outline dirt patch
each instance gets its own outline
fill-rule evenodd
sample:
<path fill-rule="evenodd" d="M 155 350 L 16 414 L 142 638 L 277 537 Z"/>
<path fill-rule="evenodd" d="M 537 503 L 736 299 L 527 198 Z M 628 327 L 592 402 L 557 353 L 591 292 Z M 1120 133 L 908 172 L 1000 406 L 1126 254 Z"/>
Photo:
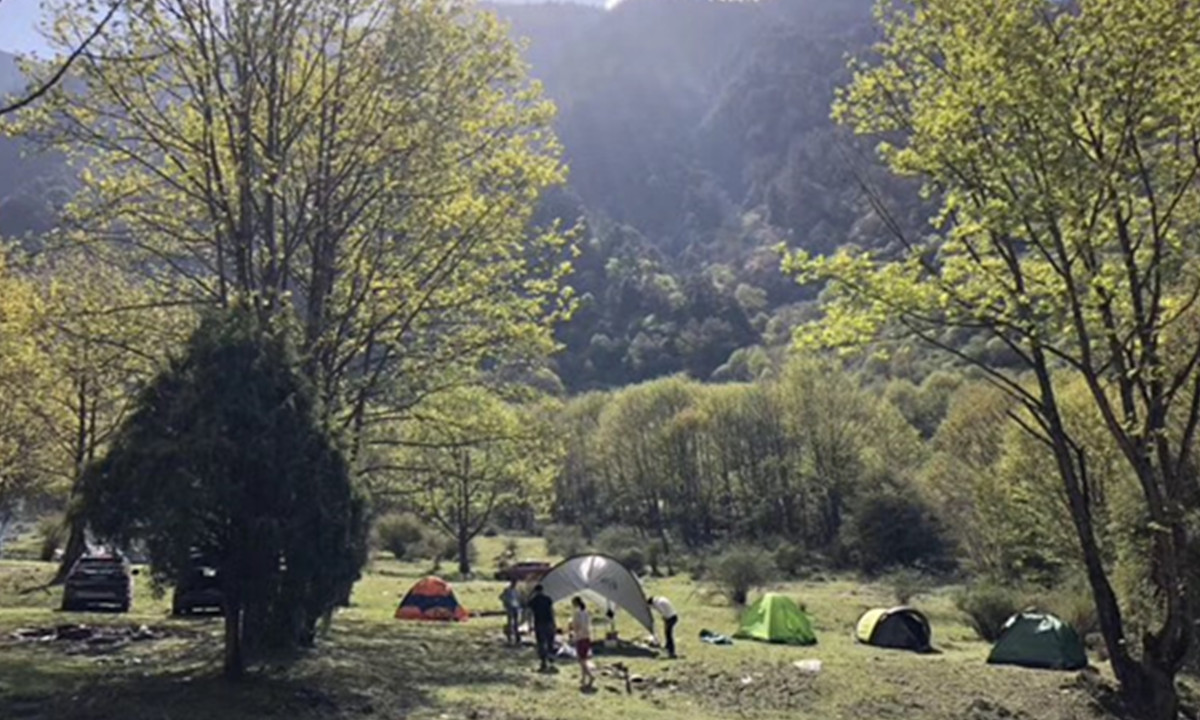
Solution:
<path fill-rule="evenodd" d="M 652 674 L 627 674 L 621 662 L 609 665 L 603 663 L 597 668 L 602 691 L 612 693 L 629 693 L 640 697 L 657 706 L 666 705 L 672 696 L 681 696 L 706 707 L 725 712 L 778 712 L 811 709 L 819 692 L 819 676 L 804 672 L 791 664 L 774 664 L 746 663 L 735 668 L 719 670 L 680 664 L 663 664 L 661 672 Z"/>
<path fill-rule="evenodd" d="M 71 655 L 109 655 L 135 643 L 148 643 L 174 637 L 191 636 L 191 633 L 182 632 L 177 629 L 142 625 L 112 625 L 92 626 L 81 624 L 61 624 L 54 626 L 19 629 L 10 634 L 10 641 L 16 644 L 49 646 Z"/>

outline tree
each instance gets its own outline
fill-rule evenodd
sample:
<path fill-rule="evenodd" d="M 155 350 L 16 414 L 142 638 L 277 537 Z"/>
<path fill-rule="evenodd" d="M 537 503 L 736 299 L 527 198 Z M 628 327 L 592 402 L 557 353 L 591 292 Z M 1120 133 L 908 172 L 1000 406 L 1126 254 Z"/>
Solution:
<path fill-rule="evenodd" d="M 917 336 L 978 367 L 1022 407 L 1009 415 L 1052 453 L 1099 615 L 1100 628 L 1124 695 L 1150 717 L 1175 719 L 1178 703 L 1173 679 L 1195 646 L 1196 590 L 1188 585 L 1187 563 L 1196 540 L 1189 528 L 1200 505 L 1194 450 L 1200 418 L 1200 345 L 1197 341 L 1198 253 L 1194 242 L 1200 223 L 1200 104 L 1190 89 L 1200 80 L 1200 6 L 1168 0 L 1096 0 L 1065 4 L 1041 0 L 992 0 L 978 3 L 920 0 L 908 6 L 881 5 L 884 40 L 872 65 L 862 65 L 835 107 L 835 116 L 859 133 L 880 137 L 880 155 L 896 174 L 920 177 L 941 206 L 931 237 L 898 236 L 894 253 L 855 253 L 851 248 L 821 259 L 797 252 L 787 264 L 801 279 L 827 282 L 824 324 L 801 334 L 802 340 L 838 344 L 861 342 L 885 329 Z M 1079 380 L 1141 492 L 1159 622 L 1132 642 L 1100 548 L 1086 447 L 1064 419 L 1062 384 Z M 971 329 L 1002 344 L 1029 375 L 1029 382 L 938 339 L 946 327 Z"/>
<path fill-rule="evenodd" d="M 39 351 L 35 341 L 36 329 L 41 318 L 42 306 L 33 284 L 9 268 L 5 253 L 0 252 L 0 545 L 6 528 L 17 514 L 22 503 L 44 487 L 45 477 L 38 466 L 45 448 L 44 440 L 30 410 L 38 389 L 43 385 L 47 369 L 44 356 Z"/>
<path fill-rule="evenodd" d="M 182 345 L 193 319 L 188 308 L 164 305 L 145 281 L 99 261 L 82 247 L 50 250 L 34 261 L 31 278 L 38 291 L 43 310 L 35 337 L 40 356 L 47 369 L 39 389 L 29 398 L 28 409 L 47 447 L 41 458 L 40 471 L 67 497 L 69 506 L 76 500 L 83 471 L 99 457 L 135 402 L 137 391 L 166 362 L 166 352 Z M 69 537 L 54 582 L 61 582 L 86 548 L 85 524 L 68 508 Z"/>
<path fill-rule="evenodd" d="M 511 406 L 493 393 L 483 388 L 463 388 L 439 398 L 434 405 L 436 415 L 412 424 L 410 431 L 405 433 L 408 450 L 404 455 L 410 467 L 416 504 L 428 519 L 452 537 L 456 543 L 459 572 L 468 576 L 471 571 L 470 544 L 487 527 L 498 507 L 508 499 L 518 498 L 528 503 L 531 495 L 546 495 L 556 459 L 545 441 L 553 432 L 542 426 L 530 408 Z"/>
<path fill-rule="evenodd" d="M 280 2 L 156 0 L 127 4 L 120 23 L 95 42 L 72 71 L 72 88 L 59 87 L 18 117 L 14 129 L 80 159 L 80 192 L 66 210 L 66 224 L 118 267 L 146 272 L 167 298 L 221 306 L 249 297 L 265 316 L 294 316 L 302 330 L 296 345 L 329 422 L 348 437 L 350 458 L 357 468 L 375 467 L 370 456 L 396 444 L 395 430 L 430 396 L 468 381 L 474 369 L 542 355 L 551 348 L 550 325 L 570 305 L 561 286 L 566 238 L 554 228 L 530 231 L 529 222 L 541 191 L 564 178 L 557 145 L 548 127 L 554 109 L 525 76 L 518 50 L 492 15 L 433 0 L 286 0 Z M 53 27 L 68 28 L 86 17 L 92 0 L 68 0 L 60 5 Z"/>
<path fill-rule="evenodd" d="M 255 311 L 240 306 L 204 319 L 181 355 L 140 394 L 136 408 L 120 428 L 103 458 L 89 468 L 82 486 L 82 513 L 97 534 L 122 546 L 136 539 L 145 542 L 156 579 L 177 582 L 189 569 L 194 554 L 214 559 L 223 591 L 225 618 L 225 675 L 236 680 L 244 670 L 243 640 L 250 651 L 312 643 L 316 621 L 346 599 L 366 559 L 366 526 L 363 503 L 352 488 L 347 462 L 334 437 L 322 423 L 314 389 L 296 370 L 296 357 L 282 329 L 261 323 Z"/>

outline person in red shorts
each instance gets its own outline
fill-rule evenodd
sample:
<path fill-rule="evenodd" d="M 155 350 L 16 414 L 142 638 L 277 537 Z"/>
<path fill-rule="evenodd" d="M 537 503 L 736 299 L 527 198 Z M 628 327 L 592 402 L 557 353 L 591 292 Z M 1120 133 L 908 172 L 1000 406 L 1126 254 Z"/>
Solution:
<path fill-rule="evenodd" d="M 574 609 L 570 625 L 570 629 L 581 670 L 581 690 L 586 692 L 593 689 L 595 678 L 591 670 L 590 658 L 591 652 L 591 620 L 584 601 L 578 596 L 572 599 Z"/>

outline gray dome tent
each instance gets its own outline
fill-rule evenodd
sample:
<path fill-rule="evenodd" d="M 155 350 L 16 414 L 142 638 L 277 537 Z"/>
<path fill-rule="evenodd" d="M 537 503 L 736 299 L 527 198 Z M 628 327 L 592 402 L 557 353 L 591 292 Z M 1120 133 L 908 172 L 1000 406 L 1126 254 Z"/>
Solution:
<path fill-rule="evenodd" d="M 587 554 L 566 559 L 551 569 L 540 581 L 544 591 L 555 603 L 580 594 L 598 604 L 608 601 L 625 611 L 652 634 L 654 625 L 649 604 L 639 581 L 631 571 L 614 558 L 599 554 Z"/>

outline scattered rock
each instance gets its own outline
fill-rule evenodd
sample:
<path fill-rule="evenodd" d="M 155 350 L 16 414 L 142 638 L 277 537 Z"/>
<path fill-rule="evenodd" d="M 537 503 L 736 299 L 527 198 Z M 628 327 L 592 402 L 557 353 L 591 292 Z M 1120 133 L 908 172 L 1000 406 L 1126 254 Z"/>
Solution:
<path fill-rule="evenodd" d="M 823 665 L 821 660 L 815 659 L 805 659 L 793 662 L 793 666 L 802 673 L 808 675 L 817 675 L 821 673 Z"/>

